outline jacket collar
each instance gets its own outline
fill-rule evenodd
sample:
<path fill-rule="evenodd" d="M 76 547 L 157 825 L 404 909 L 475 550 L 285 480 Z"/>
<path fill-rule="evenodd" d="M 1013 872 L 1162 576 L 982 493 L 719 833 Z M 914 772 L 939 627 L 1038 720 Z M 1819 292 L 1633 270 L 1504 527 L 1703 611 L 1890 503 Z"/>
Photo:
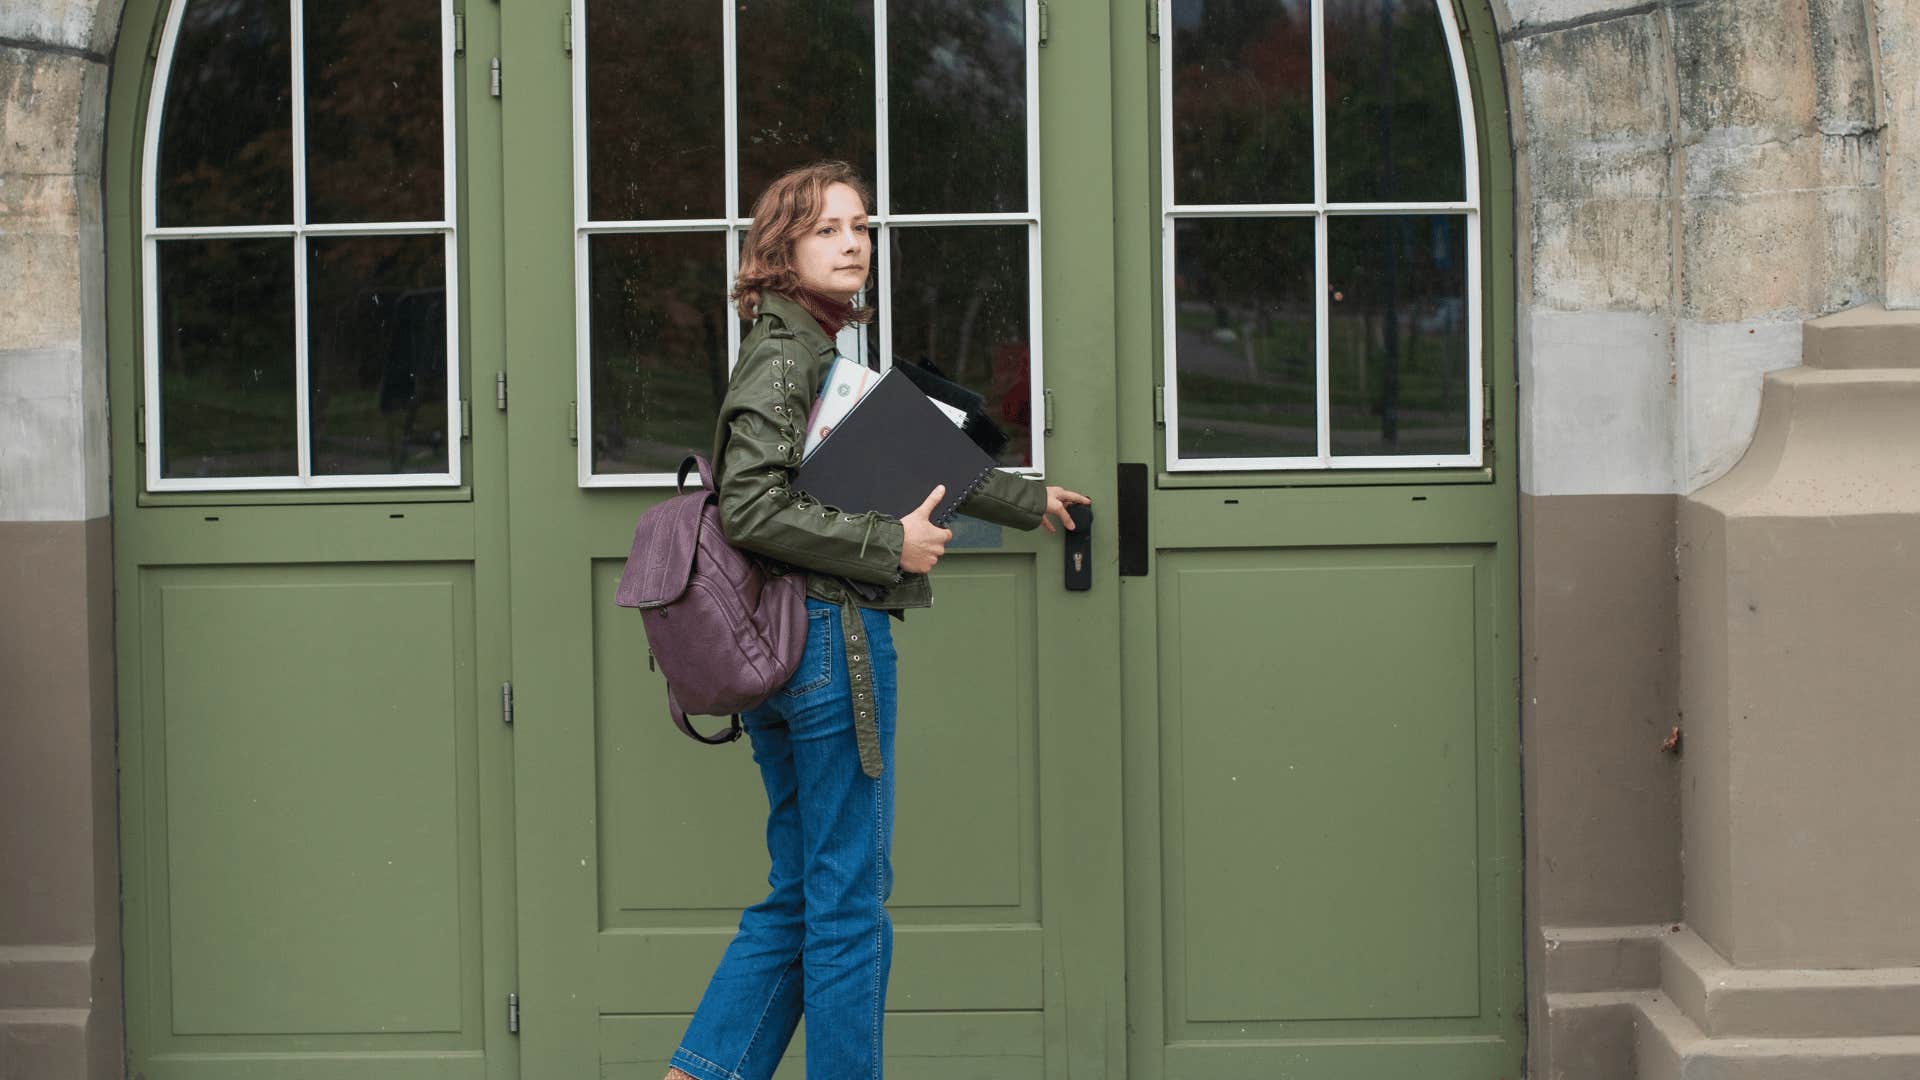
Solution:
<path fill-rule="evenodd" d="M 836 351 L 835 343 L 825 333 L 818 323 L 800 304 L 773 290 L 762 289 L 757 311 L 762 315 L 771 315 L 779 319 L 794 336 L 816 354 L 828 354 Z"/>

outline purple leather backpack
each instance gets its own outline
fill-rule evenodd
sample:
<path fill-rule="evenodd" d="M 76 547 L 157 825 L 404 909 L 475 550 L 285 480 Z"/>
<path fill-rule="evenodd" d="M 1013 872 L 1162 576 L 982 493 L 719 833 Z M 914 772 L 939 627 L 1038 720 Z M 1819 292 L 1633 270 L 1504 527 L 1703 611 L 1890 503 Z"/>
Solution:
<path fill-rule="evenodd" d="M 788 682 L 804 650 L 806 631 L 804 576 L 798 571 L 776 576 L 727 541 L 720 522 L 714 481 L 708 460 L 696 454 L 681 464 L 676 483 L 678 494 L 646 511 L 640 518 L 616 596 L 618 606 L 640 608 L 651 654 L 666 679 L 669 711 L 677 728 L 707 745 L 731 742 L 743 734 L 738 714 L 759 704 Z M 731 729 L 710 737 L 699 734 L 688 722 L 687 714 L 732 715 Z M 698 466 L 701 490 L 684 489 L 689 469 Z"/>

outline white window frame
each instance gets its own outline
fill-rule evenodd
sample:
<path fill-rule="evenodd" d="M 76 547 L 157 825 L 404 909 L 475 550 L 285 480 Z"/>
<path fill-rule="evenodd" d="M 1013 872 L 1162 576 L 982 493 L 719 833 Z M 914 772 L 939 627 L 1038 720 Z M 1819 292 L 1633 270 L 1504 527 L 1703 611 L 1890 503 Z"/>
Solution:
<path fill-rule="evenodd" d="M 753 219 L 742 215 L 738 178 L 738 104 L 736 8 L 729 0 L 718 0 L 723 13 L 725 180 L 724 217 L 710 218 L 614 221 L 593 221 L 588 215 L 586 76 L 591 42 L 587 33 L 586 0 L 571 0 L 572 26 L 576 28 L 572 64 L 576 335 L 577 485 L 588 488 L 671 487 L 677 478 L 672 472 L 595 474 L 592 470 L 592 398 L 588 238 L 593 235 L 708 232 L 725 233 L 727 279 L 716 283 L 716 302 L 727 305 L 728 371 L 737 363 L 742 327 L 725 298 L 738 268 L 739 246 Z M 1029 369 L 1032 464 L 1024 467 L 1003 467 L 1003 471 L 1039 478 L 1044 476 L 1044 383 L 1040 237 L 1038 0 L 1024 0 L 1023 30 L 1026 68 L 1026 211 L 1004 213 L 892 214 L 889 146 L 887 0 L 874 0 L 876 175 L 872 180 L 877 205 L 869 223 L 877 229 L 873 288 L 877 291 L 879 349 L 883 370 L 892 365 L 892 268 L 888 226 L 937 226 L 1026 225 L 1029 287 Z M 852 326 L 837 339 L 841 351 L 864 357 L 868 327 Z"/>
<path fill-rule="evenodd" d="M 303 0 L 289 0 L 294 220 L 288 225 L 165 227 L 157 226 L 157 161 L 160 133 L 179 25 L 190 0 L 174 0 L 166 19 L 147 108 L 142 177 L 142 236 L 146 481 L 149 492 L 186 492 L 438 487 L 459 485 L 462 473 L 460 323 L 457 228 L 453 216 L 457 191 L 453 56 L 454 38 L 453 0 L 440 2 L 443 183 L 443 216 L 435 221 L 314 224 L 307 222 Z M 307 293 L 307 238 L 439 233 L 444 237 L 447 327 L 446 414 L 448 470 L 436 473 L 314 475 L 312 471 Z M 293 238 L 297 475 L 168 478 L 161 475 L 164 427 L 160 397 L 158 285 L 158 246 L 164 239 Z"/>
<path fill-rule="evenodd" d="M 1179 204 L 1174 201 L 1174 150 L 1171 118 L 1174 39 L 1173 0 L 1159 3 L 1161 247 L 1162 374 L 1165 409 L 1164 456 L 1168 472 L 1478 467 L 1483 465 L 1483 360 L 1482 353 L 1480 195 L 1475 118 L 1464 53 L 1451 0 L 1437 0 L 1458 100 L 1466 197 L 1463 201 L 1335 203 L 1327 200 L 1324 0 L 1310 0 L 1314 162 L 1314 202 L 1278 204 Z M 1312 217 L 1315 227 L 1316 369 L 1316 452 L 1315 456 L 1188 458 L 1180 456 L 1175 307 L 1175 228 L 1181 218 Z M 1467 433 L 1471 452 L 1457 455 L 1336 455 L 1332 452 L 1329 367 L 1328 226 L 1329 216 L 1436 214 L 1459 214 L 1465 224 L 1469 380 Z"/>

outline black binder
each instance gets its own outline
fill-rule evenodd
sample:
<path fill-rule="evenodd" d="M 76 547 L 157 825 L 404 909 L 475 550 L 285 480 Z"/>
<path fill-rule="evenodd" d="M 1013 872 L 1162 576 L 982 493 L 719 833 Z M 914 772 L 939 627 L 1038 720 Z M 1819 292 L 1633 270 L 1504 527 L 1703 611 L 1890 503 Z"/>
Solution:
<path fill-rule="evenodd" d="M 796 486 L 820 502 L 850 514 L 873 510 L 899 519 L 917 509 L 936 485 L 945 484 L 947 491 L 929 519 L 944 528 L 962 502 L 988 478 L 997 464 L 897 368 L 881 379 L 802 463 L 796 475 Z"/>

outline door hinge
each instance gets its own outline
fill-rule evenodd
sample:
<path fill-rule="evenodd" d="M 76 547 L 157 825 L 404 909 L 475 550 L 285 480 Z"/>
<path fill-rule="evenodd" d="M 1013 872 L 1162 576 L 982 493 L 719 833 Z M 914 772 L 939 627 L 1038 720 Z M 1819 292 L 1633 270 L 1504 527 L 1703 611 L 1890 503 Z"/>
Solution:
<path fill-rule="evenodd" d="M 490 59 L 490 96 L 497 98 L 502 96 L 501 60 L 497 55 Z"/>
<path fill-rule="evenodd" d="M 455 55 L 463 55 L 466 47 L 466 17 L 464 13 L 455 13 L 454 18 L 454 43 L 453 50 Z"/>
<path fill-rule="evenodd" d="M 508 1000 L 507 1013 L 508 1032 L 514 1034 L 518 1033 L 520 1029 L 520 1005 L 517 992 L 510 992 L 507 996 Z"/>
<path fill-rule="evenodd" d="M 137 447 L 143 449 L 146 445 L 146 436 L 144 419 L 145 411 L 144 404 L 136 406 L 135 412 L 135 438 Z"/>
<path fill-rule="evenodd" d="M 505 371 L 497 371 L 495 385 L 495 401 L 497 410 L 504 411 L 508 408 L 507 385 L 507 376 Z"/>
<path fill-rule="evenodd" d="M 578 441 L 578 404 L 576 400 L 569 402 L 567 418 L 568 432 L 568 437 L 570 444 L 577 445 Z"/>
<path fill-rule="evenodd" d="M 1164 427 L 1166 421 L 1165 416 L 1165 400 L 1164 385 L 1156 385 L 1154 391 L 1154 421 L 1156 425 Z"/>
<path fill-rule="evenodd" d="M 1050 437 L 1053 433 L 1055 424 L 1054 394 L 1050 388 L 1043 392 L 1043 413 L 1044 419 L 1043 434 Z"/>
<path fill-rule="evenodd" d="M 472 421 L 471 401 L 463 397 L 460 401 L 460 435 L 463 439 L 471 437 Z"/>
<path fill-rule="evenodd" d="M 1147 0 L 1147 29 L 1150 40 L 1158 41 L 1160 37 L 1160 0 Z"/>
<path fill-rule="evenodd" d="M 1044 47 L 1048 45 L 1050 34 L 1050 18 L 1049 5 L 1043 0 L 1038 3 L 1038 45 Z"/>
<path fill-rule="evenodd" d="M 562 14 L 562 27 L 561 42 L 563 49 L 567 56 L 571 57 L 573 53 L 571 11 Z"/>
<path fill-rule="evenodd" d="M 503 724 L 510 726 L 514 723 L 514 713 L 513 684 L 509 681 L 501 683 L 501 709 Z"/>

